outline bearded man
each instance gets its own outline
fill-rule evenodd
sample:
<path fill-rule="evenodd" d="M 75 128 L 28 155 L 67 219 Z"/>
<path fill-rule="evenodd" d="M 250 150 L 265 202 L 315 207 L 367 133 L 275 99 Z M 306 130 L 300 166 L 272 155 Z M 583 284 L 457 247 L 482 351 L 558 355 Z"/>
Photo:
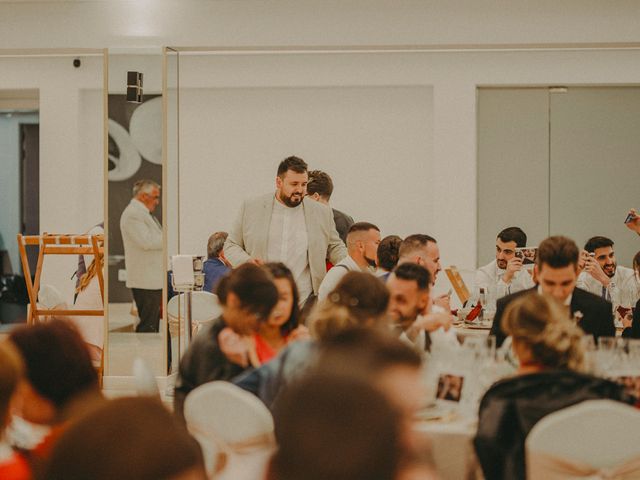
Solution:
<path fill-rule="evenodd" d="M 322 281 L 326 273 L 326 258 L 335 265 L 347 256 L 347 250 L 336 230 L 331 209 L 327 206 L 306 197 L 306 189 L 308 181 L 308 168 L 306 162 L 300 158 L 292 156 L 282 160 L 277 170 L 275 195 L 271 193 L 245 201 L 224 245 L 224 254 L 233 267 L 246 262 L 261 264 L 265 262 L 282 262 L 292 271 L 299 291 L 301 304 L 318 293 Z"/>

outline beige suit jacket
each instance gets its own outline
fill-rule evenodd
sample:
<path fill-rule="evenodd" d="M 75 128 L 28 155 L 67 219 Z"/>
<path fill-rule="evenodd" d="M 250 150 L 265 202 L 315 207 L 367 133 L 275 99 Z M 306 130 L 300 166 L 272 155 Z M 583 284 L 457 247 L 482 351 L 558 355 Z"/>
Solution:
<path fill-rule="evenodd" d="M 267 254 L 269 230 L 275 195 L 271 193 L 245 201 L 224 245 L 225 258 L 235 267 L 254 258 L 266 260 Z M 318 293 L 320 285 L 326 273 L 326 258 L 335 265 L 347 256 L 347 250 L 336 230 L 331 208 L 309 198 L 304 198 L 303 206 L 308 237 L 308 258 L 314 294 Z"/>
<path fill-rule="evenodd" d="M 120 219 L 120 224 L 125 254 L 125 263 L 127 276 L 126 287 L 133 288 L 155 290 L 163 288 L 164 280 L 163 251 L 163 236 L 161 226 L 152 216 L 144 204 L 136 199 L 132 199 L 128 206 L 124 210 Z"/>

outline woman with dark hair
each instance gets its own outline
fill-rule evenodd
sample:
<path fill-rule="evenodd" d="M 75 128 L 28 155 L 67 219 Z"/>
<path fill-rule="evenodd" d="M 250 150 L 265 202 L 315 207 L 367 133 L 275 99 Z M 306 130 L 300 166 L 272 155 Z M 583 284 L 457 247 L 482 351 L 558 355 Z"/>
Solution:
<path fill-rule="evenodd" d="M 308 367 L 314 363 L 318 347 L 324 340 L 353 327 L 377 328 L 387 330 L 389 326 L 386 312 L 389 301 L 389 293 L 385 285 L 377 278 L 369 273 L 359 272 L 348 272 L 329 295 L 314 308 L 309 319 L 313 340 L 294 342 L 286 347 L 276 358 L 262 366 L 237 377 L 233 382 L 242 388 L 256 395 L 270 408 L 282 389 L 290 382 L 306 371 Z"/>
<path fill-rule="evenodd" d="M 103 400 L 100 392 L 98 375 L 92 364 L 89 352 L 83 339 L 75 326 L 64 320 L 55 319 L 46 323 L 36 324 L 15 329 L 8 338 L 21 355 L 25 366 L 25 375 L 18 387 L 17 395 L 18 415 L 28 422 L 51 428 L 50 432 L 38 446 L 30 452 L 34 467 L 38 466 L 50 453 L 52 447 L 71 420 L 90 406 Z"/>
<path fill-rule="evenodd" d="M 278 292 L 278 301 L 267 321 L 260 324 L 257 331 L 254 335 L 255 347 L 258 360 L 261 364 L 270 360 L 291 341 L 308 337 L 308 332 L 305 326 L 299 325 L 300 314 L 299 303 L 299 294 L 291 270 L 282 263 L 265 263 L 264 268 L 273 276 L 273 280 Z"/>

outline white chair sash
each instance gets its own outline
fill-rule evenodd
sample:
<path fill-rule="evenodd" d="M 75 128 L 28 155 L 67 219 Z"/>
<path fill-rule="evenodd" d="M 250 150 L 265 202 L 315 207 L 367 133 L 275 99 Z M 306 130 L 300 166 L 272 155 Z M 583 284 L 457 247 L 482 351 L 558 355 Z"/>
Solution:
<path fill-rule="evenodd" d="M 527 457 L 527 478 L 532 480 L 625 480 L 640 479 L 640 455 L 635 456 L 618 465 L 604 468 L 595 467 L 581 462 L 559 457 L 542 452 L 529 451 Z"/>

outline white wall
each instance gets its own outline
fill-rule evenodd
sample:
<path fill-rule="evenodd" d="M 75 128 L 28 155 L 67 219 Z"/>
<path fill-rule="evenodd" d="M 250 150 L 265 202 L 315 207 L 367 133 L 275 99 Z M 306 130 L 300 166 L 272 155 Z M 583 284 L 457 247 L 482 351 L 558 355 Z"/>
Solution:
<path fill-rule="evenodd" d="M 313 103 L 324 120 L 335 113 L 330 106 L 313 96 L 327 88 L 359 111 L 343 113 L 345 120 L 335 119 L 347 132 L 365 138 L 367 132 L 361 132 L 362 122 L 348 122 L 354 118 L 367 118 L 367 126 L 385 121 L 382 110 L 375 111 L 376 118 L 366 117 L 375 106 L 356 99 L 363 88 L 379 87 L 384 91 L 408 87 L 431 91 L 428 102 L 414 96 L 410 118 L 419 118 L 426 138 L 433 137 L 433 148 L 417 143 L 413 155 L 422 152 L 419 165 L 407 165 L 402 156 L 373 164 L 369 170 L 376 183 L 374 188 L 352 175 L 355 168 L 332 164 L 322 156 L 332 145 L 305 151 L 292 134 L 291 144 L 313 165 L 328 161 L 327 170 L 336 169 L 336 206 L 352 212 L 383 196 L 390 202 L 381 208 L 377 203 L 362 216 L 400 230 L 398 234 L 422 229 L 439 239 L 444 264 L 454 264 L 463 269 L 476 268 L 476 89 L 478 85 L 628 84 L 638 80 L 640 73 L 640 51 L 561 51 L 557 52 L 508 52 L 383 54 L 261 55 L 222 56 L 180 55 L 181 106 L 181 153 L 182 203 L 183 247 L 200 248 L 207 234 L 224 225 L 237 209 L 241 198 L 262 192 L 271 187 L 275 165 L 283 155 L 296 152 L 283 148 L 283 135 L 275 129 L 260 132 L 255 126 L 275 113 L 263 111 L 269 104 L 267 94 L 255 98 L 255 89 L 290 96 L 303 87 L 312 93 L 304 106 Z M 415 190 L 416 168 L 427 177 L 420 195 L 421 208 L 405 210 L 401 202 L 394 204 L 396 192 L 408 185 Z M 322 136 L 305 124 L 292 127 L 282 113 L 278 120 L 315 143 Z M 256 151 L 247 139 L 257 137 L 264 143 L 270 142 L 266 151 Z M 376 144 L 394 145 L 394 139 L 375 138 Z M 254 166 L 248 175 L 243 161 Z M 283 112 L 291 112 L 292 104 L 288 102 Z M 405 132 L 419 142 L 415 131 Z M 191 182 L 198 182 L 199 188 L 191 188 Z M 271 106 L 278 113 L 277 102 Z M 221 168 L 224 175 L 215 174 Z M 404 108 L 403 102 L 394 107 Z"/>
<path fill-rule="evenodd" d="M 15 235 L 20 232 L 21 227 L 20 196 L 20 149 L 20 124 L 38 124 L 38 114 L 18 114 L 10 117 L 0 114 L 0 170 L 2 174 L 0 178 L 0 237 L 0 249 L 8 250 L 12 268 L 14 273 L 21 273 L 19 253 Z"/>
<path fill-rule="evenodd" d="M 103 218 L 103 125 L 102 90 L 103 80 L 102 57 L 82 57 L 82 67 L 74 68 L 72 64 L 73 57 L 28 57 L 22 58 L 0 57 L 0 89 L 38 89 L 40 102 L 40 227 L 42 232 L 63 233 L 73 233 L 85 231 Z M 69 257 L 52 257 L 45 262 L 42 282 L 57 285 L 68 300 L 72 300 L 73 283 L 69 279 L 74 271 L 77 259 Z"/>

